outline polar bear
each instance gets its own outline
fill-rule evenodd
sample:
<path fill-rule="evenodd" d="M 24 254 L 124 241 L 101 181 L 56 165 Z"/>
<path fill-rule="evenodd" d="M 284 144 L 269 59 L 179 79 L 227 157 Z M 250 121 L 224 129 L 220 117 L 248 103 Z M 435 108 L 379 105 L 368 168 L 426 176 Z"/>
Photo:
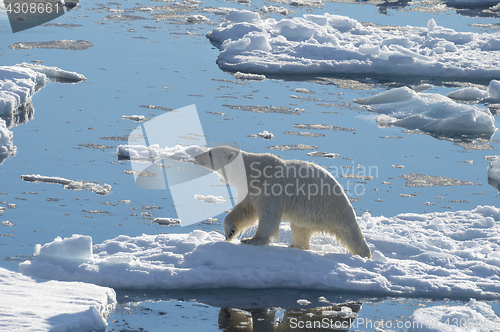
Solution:
<path fill-rule="evenodd" d="M 321 167 L 309 162 L 297 160 L 283 160 L 271 154 L 248 153 L 229 146 L 218 146 L 195 156 L 196 161 L 202 166 L 216 172 L 238 191 L 238 201 L 235 207 L 224 219 L 224 229 L 226 240 L 230 241 L 259 220 L 256 234 L 251 238 L 241 240 L 242 243 L 257 245 L 270 245 L 273 238 L 279 241 L 279 225 L 282 219 L 289 221 L 291 229 L 293 242 L 290 247 L 309 249 L 311 236 L 318 232 L 332 235 L 351 253 L 367 258 L 371 258 L 371 253 L 356 219 L 354 210 L 342 188 L 332 175 Z M 236 163 L 236 159 L 242 157 L 243 163 Z"/>

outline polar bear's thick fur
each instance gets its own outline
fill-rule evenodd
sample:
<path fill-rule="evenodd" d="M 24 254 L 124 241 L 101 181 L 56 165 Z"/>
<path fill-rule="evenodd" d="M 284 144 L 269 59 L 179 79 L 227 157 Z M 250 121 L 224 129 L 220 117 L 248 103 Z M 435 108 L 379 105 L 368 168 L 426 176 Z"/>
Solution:
<path fill-rule="evenodd" d="M 279 239 L 279 225 L 282 219 L 289 221 L 293 240 L 291 247 L 309 249 L 311 236 L 318 232 L 326 233 L 335 237 L 350 252 L 370 259 L 371 253 L 356 219 L 353 208 L 343 190 L 333 176 L 324 169 L 310 162 L 295 160 L 283 160 L 271 154 L 246 153 L 230 146 L 219 146 L 194 157 L 200 165 L 216 172 L 238 190 L 238 201 L 235 207 L 224 219 L 225 238 L 229 241 L 259 220 L 258 228 L 254 237 L 242 240 L 241 242 L 256 245 L 270 245 L 272 238 Z M 232 162 L 241 155 L 243 163 Z"/>

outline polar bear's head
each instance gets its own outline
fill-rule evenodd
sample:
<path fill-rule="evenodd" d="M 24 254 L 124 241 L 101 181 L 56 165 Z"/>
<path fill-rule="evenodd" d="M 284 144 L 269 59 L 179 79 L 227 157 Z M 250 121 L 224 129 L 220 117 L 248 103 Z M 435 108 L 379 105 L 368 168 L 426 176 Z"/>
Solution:
<path fill-rule="evenodd" d="M 208 151 L 195 156 L 195 160 L 202 166 L 213 171 L 216 171 L 221 169 L 229 164 L 234 161 L 241 151 L 235 148 L 228 146 L 220 146 L 212 148 Z"/>

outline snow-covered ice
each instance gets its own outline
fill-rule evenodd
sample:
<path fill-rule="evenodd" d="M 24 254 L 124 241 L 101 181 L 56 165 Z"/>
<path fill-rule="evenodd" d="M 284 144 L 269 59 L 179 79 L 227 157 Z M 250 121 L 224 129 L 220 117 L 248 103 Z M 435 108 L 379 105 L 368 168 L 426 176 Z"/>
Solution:
<path fill-rule="evenodd" d="M 17 66 L 0 66 L 0 115 L 8 115 L 23 104 L 29 101 L 38 90 L 45 85 L 46 76 L 39 72 L 34 71 L 30 69 Z"/>
<path fill-rule="evenodd" d="M 122 115 L 122 119 L 126 119 L 131 120 L 135 122 L 141 122 L 149 120 L 148 118 L 147 118 L 143 115 L 134 115 L 128 116 L 124 115 L 123 117 Z"/>
<path fill-rule="evenodd" d="M 100 195 L 108 195 L 111 191 L 112 188 L 111 185 L 107 184 L 100 185 L 96 183 L 79 180 L 72 180 L 64 178 L 58 177 L 54 177 L 38 175 L 32 174 L 34 175 L 21 175 L 21 178 L 25 181 L 39 183 L 39 182 L 52 183 L 60 184 L 64 186 L 64 189 L 75 190 L 88 190 Z"/>
<path fill-rule="evenodd" d="M 199 154 L 208 151 L 208 148 L 194 145 L 187 146 L 177 145 L 173 147 L 160 148 L 158 144 L 153 144 L 149 146 L 139 145 L 119 145 L 117 149 L 117 154 L 119 158 L 129 159 L 136 161 L 148 161 L 157 162 L 161 159 L 169 159 L 187 162 L 196 163 L 194 157 Z"/>
<path fill-rule="evenodd" d="M 107 325 L 106 320 L 116 306 L 116 295 L 113 289 L 80 282 L 70 282 L 52 281 L 29 277 L 24 275 L 0 268 L 0 331 L 52 331 L 56 332 L 104 330 Z"/>
<path fill-rule="evenodd" d="M 0 115 L 8 115 L 22 105 L 28 102 L 38 90 L 44 86 L 47 80 L 70 82 L 78 82 L 86 79 L 83 75 L 73 72 L 66 71 L 56 67 L 51 67 L 35 64 L 22 63 L 14 66 L 0 66 Z"/>
<path fill-rule="evenodd" d="M 13 135 L 12 131 L 8 130 L 6 126 L 6 122 L 2 119 L 0 117 L 0 166 L 6 158 L 11 154 L 15 154 L 16 148 L 13 144 L 12 139 L 13 141 Z"/>
<path fill-rule="evenodd" d="M 447 306 L 434 306 L 426 308 L 418 309 L 411 316 L 412 322 L 411 327 L 407 332 L 468 332 L 472 331 L 479 332 L 492 332 L 500 330 L 500 319 L 492 309 L 490 305 L 471 299 L 468 303 L 463 306 L 457 306 L 453 305 Z"/>
<path fill-rule="evenodd" d="M 209 20 L 207 17 L 199 14 L 194 14 L 196 15 L 191 15 L 186 18 L 186 21 L 190 23 L 197 23 L 204 22 L 208 22 Z"/>
<path fill-rule="evenodd" d="M 487 170 L 488 172 L 488 177 L 490 184 L 493 180 L 494 186 L 500 190 L 500 157 L 494 159 L 489 161 Z"/>
<path fill-rule="evenodd" d="M 275 137 L 274 134 L 271 133 L 267 131 L 264 131 L 255 135 L 250 135 L 253 137 L 260 137 L 267 140 L 270 140 Z"/>
<path fill-rule="evenodd" d="M 57 67 L 51 67 L 37 64 L 29 63 L 21 63 L 14 66 L 17 67 L 28 68 L 36 72 L 44 74 L 48 80 L 69 82 L 73 81 L 74 82 L 86 81 L 86 77 L 81 74 L 64 70 Z"/>
<path fill-rule="evenodd" d="M 170 226 L 173 225 L 180 225 L 181 223 L 180 219 L 174 218 L 156 218 L 152 221 L 159 224 L 160 225 Z"/>
<path fill-rule="evenodd" d="M 389 90 L 374 96 L 360 99 L 355 99 L 354 102 L 365 105 L 369 105 L 369 109 L 381 114 L 375 119 L 380 126 L 385 127 L 394 125 L 409 129 L 418 129 L 428 132 L 447 136 L 452 135 L 466 135 L 470 134 L 490 137 L 494 134 L 496 130 L 494 118 L 488 108 L 482 108 L 472 105 L 458 103 L 447 97 L 439 94 L 425 93 L 419 93 L 407 87 L 402 87 Z"/>
<path fill-rule="evenodd" d="M 432 18 L 426 27 L 387 27 L 365 26 L 350 17 L 329 14 L 319 15 L 307 14 L 302 17 L 284 18 L 278 21 L 272 18 L 262 19 L 258 13 L 245 10 L 231 10 L 221 25 L 209 32 L 206 36 L 221 49 L 217 62 L 220 68 L 227 71 L 260 74 L 268 76 L 309 75 L 364 75 L 380 75 L 396 77 L 451 78 L 469 80 L 471 76 L 477 80 L 494 79 L 500 77 L 500 58 L 494 55 L 500 48 L 500 37 L 496 34 L 461 32 L 438 26 Z"/>
<path fill-rule="evenodd" d="M 206 202 L 207 203 L 213 204 L 217 204 L 226 202 L 226 198 L 220 196 L 206 195 L 195 195 L 195 199 Z"/>
<path fill-rule="evenodd" d="M 75 235 L 69 239 L 57 240 L 40 247 L 34 260 L 20 263 L 19 271 L 26 275 L 59 280 L 83 281 L 116 288 L 163 289 L 214 288 L 236 287 L 243 288 L 271 288 L 275 287 L 320 289 L 365 292 L 371 294 L 454 297 L 483 299 L 500 298 L 500 209 L 488 206 L 478 206 L 475 210 L 421 214 L 402 214 L 391 218 L 373 217 L 366 213 L 358 219 L 375 259 L 369 260 L 348 254 L 333 238 L 316 235 L 312 239 L 311 250 L 305 251 L 287 247 L 292 241 L 289 224 L 285 223 L 280 226 L 281 243 L 273 246 L 254 246 L 225 242 L 222 233 L 196 230 L 188 234 L 143 235 L 136 237 L 122 235 L 91 247 L 88 237 L 76 242 L 82 235 Z M 65 250 L 62 258 L 49 249 L 54 245 Z M 63 245 L 66 240 L 75 243 L 75 260 L 70 260 L 72 244 Z M 82 263 L 83 253 L 92 253 L 91 257 Z M 81 249 L 83 243 L 89 247 Z"/>
<path fill-rule="evenodd" d="M 448 97 L 456 100 L 469 101 L 499 102 L 500 100 L 500 81 L 496 80 L 491 80 L 487 90 L 482 90 L 476 87 L 468 87 L 464 88 L 448 93 Z"/>
<path fill-rule="evenodd" d="M 248 80 L 258 80 L 263 81 L 266 79 L 265 75 L 253 74 L 244 73 L 240 72 L 236 72 L 233 76 L 237 79 Z"/>

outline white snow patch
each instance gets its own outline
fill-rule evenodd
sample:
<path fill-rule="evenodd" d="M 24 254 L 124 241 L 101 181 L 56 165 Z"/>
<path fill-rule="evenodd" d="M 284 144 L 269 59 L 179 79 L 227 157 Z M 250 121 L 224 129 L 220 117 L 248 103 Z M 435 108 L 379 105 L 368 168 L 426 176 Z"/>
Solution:
<path fill-rule="evenodd" d="M 256 80 L 264 81 L 266 78 L 266 76 L 265 75 L 253 74 L 237 72 L 234 75 L 235 79 Z"/>
<path fill-rule="evenodd" d="M 490 161 L 489 161 L 487 169 L 488 173 L 488 178 L 494 181 L 496 181 L 497 186 L 500 190 L 500 158 L 496 158 Z"/>
<path fill-rule="evenodd" d="M 274 134 L 271 133 L 267 131 L 263 131 L 265 132 L 259 133 L 258 132 L 257 137 L 260 137 L 267 140 L 270 140 L 275 137 Z"/>
<path fill-rule="evenodd" d="M 0 166 L 6 158 L 10 155 L 15 155 L 16 149 L 16 148 L 13 144 L 13 132 L 7 129 L 6 124 L 4 120 L 0 118 Z"/>
<path fill-rule="evenodd" d="M 3 331 L 16 331 L 20 330 L 36 332 L 47 331 L 81 331 L 104 330 L 107 325 L 106 320 L 116 306 L 116 295 L 113 289 L 80 282 L 68 282 L 52 281 L 28 277 L 23 275 L 0 268 L 0 305 L 1 319 L 0 326 Z"/>
<path fill-rule="evenodd" d="M 225 198 L 221 196 L 205 195 L 195 195 L 194 198 L 198 200 L 213 204 L 217 204 L 226 202 L 226 200 Z"/>
<path fill-rule="evenodd" d="M 219 45 L 218 65 L 222 70 L 267 75 L 356 75 L 374 75 L 437 78 L 453 78 L 468 79 L 472 76 L 478 79 L 492 79 L 500 77 L 500 59 L 490 52 L 500 50 L 500 39 L 497 34 L 460 32 L 438 26 L 434 20 L 429 21 L 427 27 L 406 27 L 387 29 L 374 26 L 363 26 L 357 21 L 348 17 L 328 14 L 320 15 L 307 14 L 302 17 L 284 18 L 278 21 L 272 18 L 261 19 L 257 12 L 232 10 L 228 15 L 226 20 L 207 34 L 208 39 Z"/>
<path fill-rule="evenodd" d="M 128 116 L 124 115 L 123 117 L 122 115 L 122 119 L 126 119 L 131 120 L 135 122 L 140 122 L 146 121 L 150 120 L 143 115 L 134 115 Z"/>
<path fill-rule="evenodd" d="M 77 190 L 88 190 L 100 195 L 108 195 L 111 191 L 112 188 L 111 185 L 107 184 L 100 185 L 96 183 L 79 180 L 72 180 L 64 178 L 58 177 L 54 177 L 38 175 L 32 174 L 34 175 L 21 175 L 21 178 L 26 181 L 31 182 L 40 183 L 38 182 L 53 183 L 64 185 L 64 189 Z"/>
<path fill-rule="evenodd" d="M 402 87 L 389 90 L 374 96 L 360 99 L 355 99 L 354 102 L 365 105 L 369 105 L 369 109 L 380 114 L 376 119 L 377 123 L 383 127 L 395 125 L 409 129 L 419 129 L 423 131 L 447 135 L 466 134 L 485 135 L 490 136 L 494 134 L 496 130 L 494 118 L 489 110 L 485 108 L 479 108 L 473 105 L 462 104 L 458 103 L 447 97 L 439 94 L 423 93 L 419 93 L 407 87 Z"/>
<path fill-rule="evenodd" d="M 500 298 L 500 209 L 490 206 L 479 206 L 475 210 L 421 214 L 406 213 L 391 218 L 366 216 L 357 219 L 373 252 L 378 260 L 368 260 L 348 254 L 332 237 L 315 235 L 311 241 L 311 250 L 306 251 L 287 247 L 292 241 L 291 231 L 288 223 L 283 223 L 280 228 L 281 243 L 273 246 L 255 246 L 225 242 L 223 235 L 217 232 L 194 231 L 188 234 L 167 234 L 132 237 L 122 235 L 93 246 L 83 250 L 80 243 L 73 242 L 77 236 L 62 241 L 71 240 L 78 252 L 94 252 L 85 263 L 79 253 L 72 262 L 40 252 L 34 260 L 21 263 L 19 269 L 23 274 L 59 280 L 83 281 L 116 288 L 162 289 L 215 288 L 237 287 L 242 288 L 272 288 L 276 287 L 352 291 L 394 295 L 489 298 Z M 435 221 L 438 217 L 446 227 L 436 228 Z M 71 244 L 67 244 L 65 257 L 71 257 Z M 52 245 L 62 246 L 61 242 L 46 244 L 47 252 Z"/>
<path fill-rule="evenodd" d="M 450 92 L 447 96 L 453 99 L 467 101 L 482 101 L 489 102 L 500 101 L 500 81 L 495 80 L 491 80 L 489 84 L 488 89 L 485 91 L 475 87 L 468 87 L 460 89 L 456 91 Z"/>
<path fill-rule="evenodd" d="M 10 115 L 21 106 L 29 102 L 35 93 L 44 86 L 47 80 L 62 80 L 75 82 L 87 79 L 82 75 L 72 72 L 65 71 L 59 68 L 33 64 L 22 63 L 14 66 L 0 66 L 0 115 Z"/>
<path fill-rule="evenodd" d="M 17 67 L 28 68 L 36 72 L 44 74 L 48 79 L 73 81 L 77 82 L 86 80 L 86 77 L 84 75 L 64 70 L 57 67 L 50 67 L 42 65 L 29 63 L 23 63 L 14 65 Z"/>
<path fill-rule="evenodd" d="M 186 21 L 191 23 L 195 23 L 206 22 L 210 20 L 205 16 L 198 14 L 194 14 L 196 15 L 191 15 L 186 18 Z"/>
<path fill-rule="evenodd" d="M 173 225 L 179 225 L 181 224 L 181 220 L 176 218 L 156 218 L 152 221 L 159 224 L 160 225 L 170 226 Z"/>
<path fill-rule="evenodd" d="M 417 310 L 411 315 L 412 322 L 411 327 L 407 332 L 466 332 L 475 331 L 479 332 L 500 331 L 500 318 L 496 315 L 491 306 L 486 303 L 476 301 L 475 299 L 471 299 L 468 303 L 463 306 L 434 306 Z"/>
<path fill-rule="evenodd" d="M 160 159 L 171 159 L 186 162 L 196 163 L 194 157 L 199 154 L 208 151 L 208 147 L 202 147 L 194 145 L 186 146 L 178 145 L 171 147 L 160 148 L 158 144 L 154 144 L 149 146 L 137 145 L 118 145 L 117 152 L 118 157 L 124 158 L 136 161 L 150 161 L 154 162 Z"/>

